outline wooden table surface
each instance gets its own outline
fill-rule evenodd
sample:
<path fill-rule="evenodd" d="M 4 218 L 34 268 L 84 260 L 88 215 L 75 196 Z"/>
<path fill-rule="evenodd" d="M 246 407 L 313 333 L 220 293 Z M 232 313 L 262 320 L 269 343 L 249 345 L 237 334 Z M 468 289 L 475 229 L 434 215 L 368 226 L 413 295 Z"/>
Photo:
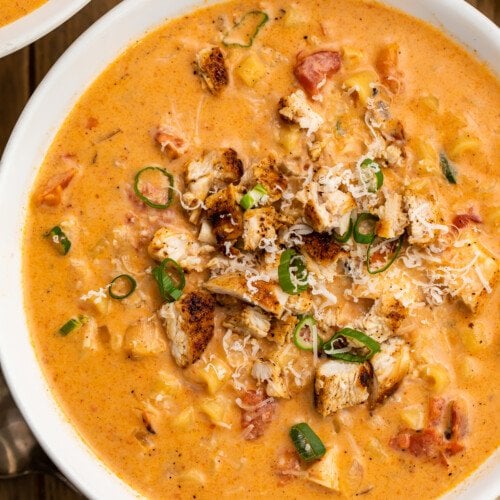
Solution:
<path fill-rule="evenodd" d="M 3 150 L 13 127 L 31 94 L 54 63 L 72 42 L 96 20 L 122 0 L 92 0 L 89 5 L 60 27 L 54 31 L 30 46 L 0 60 L 0 155 Z M 33 499 L 48 500 L 74 500 L 83 498 L 54 478 L 41 476 L 33 476 L 4 481 L 0 481 L 0 500 L 29 500 Z M 500 25 L 500 0 L 467 0 L 473 5 Z"/>

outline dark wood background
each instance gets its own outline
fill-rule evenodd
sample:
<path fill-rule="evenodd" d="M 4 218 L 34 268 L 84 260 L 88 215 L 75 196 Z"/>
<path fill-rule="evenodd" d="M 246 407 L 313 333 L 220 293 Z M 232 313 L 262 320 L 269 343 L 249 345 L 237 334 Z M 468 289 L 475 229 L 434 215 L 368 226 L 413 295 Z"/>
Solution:
<path fill-rule="evenodd" d="M 34 90 L 54 63 L 72 42 L 96 20 L 122 0 L 93 0 L 89 5 L 60 27 L 54 31 L 30 46 L 0 60 L 0 153 L 2 153 L 11 132 L 23 108 Z M 3 481 L 0 481 L 0 500 L 75 500 L 82 498 L 75 493 L 55 478 L 43 476 L 32 476 Z M 500 25 L 500 0 L 467 0 L 474 6 Z"/>

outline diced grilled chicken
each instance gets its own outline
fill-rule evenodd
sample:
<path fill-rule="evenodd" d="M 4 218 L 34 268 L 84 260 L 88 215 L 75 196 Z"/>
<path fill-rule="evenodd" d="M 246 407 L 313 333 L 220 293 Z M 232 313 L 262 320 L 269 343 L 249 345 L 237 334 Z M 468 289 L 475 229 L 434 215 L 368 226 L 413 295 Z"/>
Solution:
<path fill-rule="evenodd" d="M 237 153 L 233 148 L 228 148 L 223 150 L 220 156 L 215 163 L 215 177 L 217 180 L 226 184 L 237 184 L 240 180 L 243 174 L 243 163 L 239 158 Z"/>
<path fill-rule="evenodd" d="M 231 329 L 235 332 L 245 336 L 250 335 L 256 338 L 263 338 L 267 336 L 271 328 L 271 318 L 259 308 L 251 306 L 241 306 L 236 310 L 227 315 L 223 322 L 223 326 Z"/>
<path fill-rule="evenodd" d="M 313 377 L 313 367 L 310 361 L 310 357 L 305 355 L 293 345 L 289 344 L 279 347 L 273 351 L 267 360 L 262 361 L 268 367 L 268 373 L 266 389 L 266 393 L 270 396 L 278 398 L 289 399 L 302 390 L 310 383 Z"/>
<path fill-rule="evenodd" d="M 302 250 L 307 262 L 307 267 L 318 275 L 322 276 L 330 282 L 336 274 L 338 258 L 348 254 L 333 238 L 330 234 L 314 232 L 303 237 L 303 243 Z"/>
<path fill-rule="evenodd" d="M 330 360 L 320 365 L 316 370 L 315 385 L 315 403 L 317 411 L 324 416 L 328 416 L 342 409 L 351 407 L 362 403 L 368 400 L 369 396 L 369 388 L 372 378 L 372 369 L 369 363 L 359 364 Z"/>
<path fill-rule="evenodd" d="M 187 164 L 185 174 L 186 190 L 182 195 L 182 200 L 184 204 L 191 208 L 189 214 L 189 219 L 191 223 L 198 224 L 201 214 L 201 207 L 214 183 L 213 155 L 206 155 L 202 160 L 194 160 Z"/>
<path fill-rule="evenodd" d="M 123 343 L 124 348 L 127 353 L 134 358 L 138 358 L 161 353 L 167 350 L 167 343 L 163 329 L 158 319 L 154 316 L 150 318 L 143 318 L 128 327 L 125 333 Z"/>
<path fill-rule="evenodd" d="M 339 450 L 334 446 L 327 450 L 324 456 L 307 469 L 307 479 L 313 482 L 336 492 L 340 492 L 340 470 L 338 462 L 339 462 Z"/>
<path fill-rule="evenodd" d="M 394 238 L 399 236 L 404 233 L 405 228 L 408 224 L 408 220 L 406 215 L 403 210 L 403 197 L 397 193 L 384 190 L 385 204 L 379 208 L 378 214 L 379 218 L 376 228 L 377 235 L 382 238 Z"/>
<path fill-rule="evenodd" d="M 368 335 L 378 342 L 384 342 L 390 337 L 394 336 L 403 321 L 407 315 L 407 309 L 403 307 L 400 301 L 385 293 L 383 296 L 376 300 L 366 315 L 360 321 L 360 328 Z"/>
<path fill-rule="evenodd" d="M 177 302 L 165 304 L 162 309 L 162 316 L 165 321 L 167 335 L 171 342 L 171 352 L 176 362 L 180 367 L 184 368 L 197 361 L 203 353 L 214 333 L 214 315 L 215 301 L 209 293 L 201 290 L 197 290 L 186 294 Z"/>
<path fill-rule="evenodd" d="M 223 52 L 219 47 L 209 47 L 199 51 L 196 57 L 196 62 L 200 75 L 209 91 L 213 94 L 218 94 L 222 89 L 228 85 L 229 81 L 229 77 Z"/>
<path fill-rule="evenodd" d="M 187 164 L 185 173 L 186 191 L 182 196 L 184 204 L 193 207 L 190 214 L 190 222 L 197 224 L 201 214 L 201 203 L 203 203 L 211 190 L 219 190 L 224 188 L 228 184 L 239 182 L 243 173 L 243 165 L 235 150 L 229 148 L 221 151 L 214 151 L 206 155 L 201 159 L 192 161 Z"/>
<path fill-rule="evenodd" d="M 282 319 L 280 319 L 273 317 L 271 321 L 271 327 L 269 332 L 268 339 L 278 344 L 279 345 L 283 345 L 290 342 L 294 330 L 298 322 L 298 317 L 290 315 Z"/>
<path fill-rule="evenodd" d="M 198 241 L 205 244 L 214 245 L 217 243 L 211 224 L 207 220 L 203 220 L 200 225 L 200 230 L 198 236 Z"/>
<path fill-rule="evenodd" d="M 417 196 L 409 191 L 407 191 L 404 196 L 405 206 L 407 212 L 409 223 L 409 232 L 408 243 L 414 245 L 426 245 L 433 242 L 440 233 L 446 233 L 448 230 L 447 226 L 441 224 L 437 209 L 433 202 L 426 198 Z"/>
<path fill-rule="evenodd" d="M 225 242 L 237 240 L 243 233 L 243 212 L 239 204 L 239 200 L 240 196 L 236 187 L 232 183 L 224 189 L 208 197 L 205 203 L 208 221 L 212 224 L 214 234 L 219 245 L 223 245 Z"/>
<path fill-rule="evenodd" d="M 279 103 L 279 114 L 286 122 L 298 124 L 300 128 L 306 130 L 308 136 L 318 131 L 324 122 L 324 118 L 313 110 L 307 101 L 305 93 L 300 89 L 286 97 L 281 99 Z"/>
<path fill-rule="evenodd" d="M 328 168 L 321 168 L 314 176 L 312 181 L 299 193 L 298 198 L 305 203 L 304 212 L 313 229 L 318 232 L 330 232 L 334 229 L 339 229 L 344 227 L 350 213 L 357 206 L 351 194 L 345 192 L 340 189 L 342 181 L 341 179 L 331 174 Z"/>
<path fill-rule="evenodd" d="M 437 273 L 452 296 L 459 298 L 471 311 L 476 312 L 480 305 L 487 295 L 491 293 L 499 275 L 497 260 L 471 237 L 466 239 L 467 243 L 457 248 L 452 247 L 443 253 L 442 262 Z"/>
<path fill-rule="evenodd" d="M 301 315 L 306 314 L 310 312 L 313 306 L 313 298 L 311 292 L 308 290 L 295 295 L 290 295 L 286 306 L 288 311 L 295 315 Z"/>
<path fill-rule="evenodd" d="M 181 137 L 179 133 L 175 132 L 167 126 L 159 126 L 155 135 L 155 140 L 160 146 L 162 151 L 171 159 L 175 159 L 181 156 L 187 152 L 189 145 L 185 139 Z"/>
<path fill-rule="evenodd" d="M 286 189 L 287 185 L 286 179 L 280 171 L 275 158 L 270 156 L 260 161 L 260 162 L 252 167 L 252 181 L 253 185 L 260 184 L 266 189 L 267 195 L 267 203 L 273 203 L 281 199 L 283 191 Z"/>
<path fill-rule="evenodd" d="M 242 273 L 232 273 L 212 278 L 205 285 L 206 289 L 215 294 L 228 295 L 236 298 L 242 301 L 259 307 L 265 311 L 279 317 L 283 314 L 288 295 L 282 291 L 276 283 L 259 280 L 252 280 L 249 285 L 248 280 Z"/>
<path fill-rule="evenodd" d="M 289 391 L 285 373 L 282 367 L 272 360 L 268 360 L 264 363 L 269 367 L 270 373 L 269 379 L 267 381 L 266 392 L 268 396 L 285 399 L 290 399 L 292 395 Z"/>
<path fill-rule="evenodd" d="M 148 248 L 149 255 L 156 260 L 161 261 L 166 258 L 170 258 L 178 262 L 181 267 L 188 270 L 198 271 L 203 271 L 208 261 L 210 254 L 215 250 L 213 246 L 199 243 L 194 237 L 187 233 L 181 233 L 165 227 L 163 227 L 156 232 Z"/>
<path fill-rule="evenodd" d="M 276 232 L 277 216 L 274 207 L 264 207 L 246 210 L 243 216 L 243 241 L 244 245 L 243 249 L 247 251 L 254 251 L 260 248 L 263 249 L 270 244 L 273 245 L 277 236 Z"/>
<path fill-rule="evenodd" d="M 371 405 L 374 406 L 381 403 L 396 390 L 399 384 L 409 371 L 410 363 L 410 347 L 401 337 L 393 337 L 381 344 L 381 351 L 376 354 L 370 361 L 374 372 L 374 381 L 370 398 Z"/>

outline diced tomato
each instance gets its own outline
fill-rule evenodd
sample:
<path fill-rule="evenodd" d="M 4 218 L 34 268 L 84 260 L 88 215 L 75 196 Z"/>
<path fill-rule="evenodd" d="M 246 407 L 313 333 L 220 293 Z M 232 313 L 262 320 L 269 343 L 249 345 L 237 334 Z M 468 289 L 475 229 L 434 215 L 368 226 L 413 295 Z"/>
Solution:
<path fill-rule="evenodd" d="M 155 135 L 155 139 L 158 144 L 160 144 L 162 150 L 170 157 L 174 159 L 179 157 L 187 151 L 188 146 L 185 140 L 180 137 L 173 134 L 165 130 L 159 129 Z"/>
<path fill-rule="evenodd" d="M 40 196 L 40 203 L 50 206 L 56 206 L 61 202 L 62 192 L 70 183 L 76 173 L 76 169 L 72 168 L 60 174 L 54 175 L 46 184 Z"/>
<path fill-rule="evenodd" d="M 334 74 L 340 69 L 341 63 L 340 53 L 335 51 L 320 51 L 300 59 L 294 69 L 294 74 L 297 79 L 304 89 L 310 96 L 314 96 L 318 94 L 328 78 Z"/>
<path fill-rule="evenodd" d="M 480 216 L 474 213 L 472 208 L 467 214 L 457 214 L 454 218 L 452 222 L 453 226 L 459 229 L 462 229 L 466 227 L 471 223 L 475 223 L 479 224 L 483 222 Z"/>

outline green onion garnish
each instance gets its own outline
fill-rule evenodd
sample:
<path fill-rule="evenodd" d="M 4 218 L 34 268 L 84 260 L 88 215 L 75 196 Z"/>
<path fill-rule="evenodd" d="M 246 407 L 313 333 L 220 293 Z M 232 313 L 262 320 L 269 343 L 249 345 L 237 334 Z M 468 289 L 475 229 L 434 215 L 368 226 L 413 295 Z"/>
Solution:
<path fill-rule="evenodd" d="M 457 172 L 444 153 L 440 153 L 440 165 L 443 173 L 449 183 L 453 184 L 457 184 Z"/>
<path fill-rule="evenodd" d="M 308 289 L 308 282 L 307 284 L 308 274 L 304 257 L 292 249 L 287 249 L 281 255 L 278 270 L 279 283 L 282 289 L 287 293 L 293 295 L 300 294 Z"/>
<path fill-rule="evenodd" d="M 349 222 L 349 226 L 347 230 L 344 234 L 340 235 L 334 230 L 333 230 L 332 234 L 335 241 L 341 243 L 346 243 L 350 238 L 352 234 L 353 230 L 353 223 L 351 219 Z"/>
<path fill-rule="evenodd" d="M 114 278 L 110 284 L 108 292 L 111 298 L 119 300 L 122 300 L 130 296 L 135 290 L 137 286 L 136 280 L 131 276 L 126 274 L 122 274 Z"/>
<path fill-rule="evenodd" d="M 356 363 L 363 363 L 368 360 L 376 353 L 380 351 L 380 344 L 364 333 L 360 331 L 349 328 L 344 328 L 339 331 L 329 340 L 323 346 L 323 352 L 331 358 Z M 359 344 L 359 347 L 355 346 L 351 347 L 347 341 L 347 338 L 355 341 L 355 344 Z M 365 351 L 368 350 L 368 353 L 362 353 L 361 350 Z"/>
<path fill-rule="evenodd" d="M 50 239 L 53 245 L 61 255 L 67 255 L 71 247 L 71 242 L 66 235 L 62 230 L 60 226 L 55 226 L 43 236 Z"/>
<path fill-rule="evenodd" d="M 361 179 L 367 190 L 371 193 L 375 193 L 382 187 L 384 180 L 384 176 L 379 164 L 375 162 L 371 159 L 367 158 L 360 164 Z"/>
<path fill-rule="evenodd" d="M 259 11 L 250 11 L 243 16 L 239 22 L 235 24 L 233 28 L 227 33 L 223 39 L 223 45 L 230 47 L 236 47 L 249 48 L 262 27 L 268 22 L 269 17 L 265 12 Z"/>
<path fill-rule="evenodd" d="M 378 274 L 388 269 L 396 260 L 400 253 L 404 239 L 404 235 L 402 235 L 397 239 L 382 240 L 375 238 L 369 245 L 367 251 L 367 257 L 366 261 L 368 274 Z M 375 255 L 381 258 L 381 264 L 377 267 L 372 267 L 372 263 Z"/>
<path fill-rule="evenodd" d="M 317 330 L 316 321 L 312 315 L 308 315 L 301 318 L 299 322 L 296 326 L 293 332 L 293 340 L 296 346 L 302 350 L 310 351 L 314 351 L 314 342 L 316 341 L 317 350 L 320 351 L 322 344 L 322 340 L 319 336 Z"/>
<path fill-rule="evenodd" d="M 138 171 L 134 179 L 134 190 L 139 199 L 150 207 L 158 209 L 166 209 L 171 205 L 173 198 L 174 179 L 172 174 L 163 168 L 150 166 Z"/>
<path fill-rule="evenodd" d="M 240 206 L 245 210 L 247 210 L 257 205 L 262 199 L 262 198 L 268 194 L 266 188 L 260 184 L 256 184 L 255 187 L 245 194 L 242 198 L 240 202 Z"/>
<path fill-rule="evenodd" d="M 300 456 L 304 461 L 308 462 L 320 459 L 326 452 L 326 448 L 320 438 L 315 433 L 307 423 L 300 423 L 291 427 L 289 433 L 291 439 L 296 449 Z"/>
<path fill-rule="evenodd" d="M 354 225 L 353 232 L 353 236 L 354 240 L 358 243 L 367 244 L 371 243 L 375 237 L 375 227 L 376 223 L 379 219 L 377 216 L 370 213 L 360 213 Z M 362 226 L 369 230 L 367 231 L 361 231 Z"/>
<path fill-rule="evenodd" d="M 186 281 L 184 272 L 180 265 L 173 259 L 167 258 L 162 261 L 160 265 L 152 270 L 152 274 L 158 285 L 160 293 L 163 299 L 169 302 L 173 302 L 179 300 L 183 293 Z"/>
<path fill-rule="evenodd" d="M 65 336 L 72 332 L 81 328 L 84 324 L 88 322 L 88 316 L 81 315 L 76 318 L 73 318 L 68 321 L 59 329 L 59 333 L 63 336 Z"/>

